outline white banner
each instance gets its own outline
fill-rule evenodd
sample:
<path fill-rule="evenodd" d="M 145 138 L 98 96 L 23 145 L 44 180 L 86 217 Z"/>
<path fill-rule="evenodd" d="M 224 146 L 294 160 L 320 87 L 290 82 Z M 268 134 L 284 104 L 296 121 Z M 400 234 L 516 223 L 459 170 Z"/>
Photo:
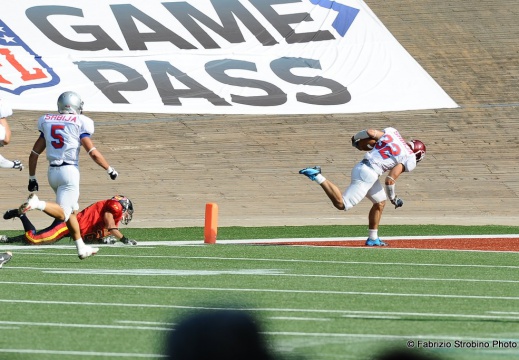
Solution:
<path fill-rule="evenodd" d="M 55 111 L 57 98 L 62 92 L 70 90 L 78 92 L 85 102 L 85 111 L 178 113 L 247 114 L 313 114 L 375 112 L 458 107 L 455 103 L 394 38 L 364 2 L 359 0 L 222 0 L 146 1 L 38 0 L 10 1 L 3 0 L 0 15 L 0 97 L 8 100 L 14 109 Z"/>

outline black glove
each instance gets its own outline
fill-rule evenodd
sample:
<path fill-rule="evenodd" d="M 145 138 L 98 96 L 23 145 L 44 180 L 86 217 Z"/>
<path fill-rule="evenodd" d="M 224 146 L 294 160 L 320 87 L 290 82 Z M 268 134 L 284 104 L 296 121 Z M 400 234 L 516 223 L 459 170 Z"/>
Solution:
<path fill-rule="evenodd" d="M 115 169 L 110 167 L 108 170 L 108 173 L 111 179 L 114 180 L 117 178 L 118 174 L 118 173 Z"/>
<path fill-rule="evenodd" d="M 395 197 L 391 202 L 395 207 L 395 209 L 403 206 L 403 202 L 404 203 L 402 199 L 397 197 Z"/>
<path fill-rule="evenodd" d="M 134 240 L 126 238 L 128 237 L 122 236 L 124 237 L 120 239 L 121 242 L 126 245 L 137 245 L 137 242 Z"/>
<path fill-rule="evenodd" d="M 36 179 L 29 179 L 28 187 L 28 191 L 30 192 L 34 192 L 39 190 L 39 188 L 38 183 Z"/>
<path fill-rule="evenodd" d="M 24 167 L 22 163 L 18 160 L 13 160 L 13 169 L 20 169 L 18 170 L 22 171 Z"/>

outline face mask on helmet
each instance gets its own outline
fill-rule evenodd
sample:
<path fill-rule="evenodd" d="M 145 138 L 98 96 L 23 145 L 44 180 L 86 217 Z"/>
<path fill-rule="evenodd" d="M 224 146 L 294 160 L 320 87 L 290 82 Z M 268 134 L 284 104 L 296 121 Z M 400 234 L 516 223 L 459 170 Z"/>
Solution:
<path fill-rule="evenodd" d="M 133 217 L 133 205 L 131 201 L 129 199 L 122 195 L 117 195 L 112 198 L 112 199 L 117 201 L 122 205 L 123 211 L 123 215 L 121 221 L 122 224 L 127 225 L 130 223 Z"/>
<path fill-rule="evenodd" d="M 417 163 L 424 159 L 426 152 L 426 147 L 424 143 L 419 140 L 412 140 L 408 142 L 407 143 L 412 150 L 416 157 L 416 161 Z"/>
<path fill-rule="evenodd" d="M 57 104 L 59 114 L 81 114 L 83 109 L 83 102 L 80 97 L 76 92 L 68 91 L 61 94 L 58 99 Z"/>

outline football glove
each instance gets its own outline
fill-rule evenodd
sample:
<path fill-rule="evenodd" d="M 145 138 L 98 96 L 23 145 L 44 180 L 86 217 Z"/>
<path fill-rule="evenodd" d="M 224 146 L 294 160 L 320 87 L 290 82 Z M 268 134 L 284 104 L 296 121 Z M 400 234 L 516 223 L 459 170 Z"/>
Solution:
<path fill-rule="evenodd" d="M 22 171 L 24 167 L 22 163 L 18 160 L 13 160 L 13 169 L 20 169 L 18 170 Z"/>
<path fill-rule="evenodd" d="M 122 236 L 124 237 L 120 239 L 121 242 L 126 245 L 137 245 L 137 241 L 130 239 L 129 240 L 126 236 Z"/>
<path fill-rule="evenodd" d="M 402 199 L 398 197 L 395 197 L 391 202 L 395 207 L 395 209 L 403 206 L 403 202 L 404 203 Z"/>
<path fill-rule="evenodd" d="M 34 192 L 39 190 L 39 186 L 37 180 L 35 179 L 29 179 L 28 187 L 28 191 L 30 192 Z"/>
<path fill-rule="evenodd" d="M 115 236 L 111 235 L 109 235 L 102 238 L 102 243 L 104 244 L 111 245 L 115 244 L 118 240 Z"/>
<path fill-rule="evenodd" d="M 118 174 L 118 173 L 114 168 L 110 167 L 109 167 L 107 171 L 111 179 L 114 180 L 117 178 Z"/>

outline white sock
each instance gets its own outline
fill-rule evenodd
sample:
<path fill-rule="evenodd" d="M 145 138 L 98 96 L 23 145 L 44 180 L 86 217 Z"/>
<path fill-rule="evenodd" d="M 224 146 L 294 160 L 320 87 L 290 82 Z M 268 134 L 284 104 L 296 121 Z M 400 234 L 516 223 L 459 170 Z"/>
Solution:
<path fill-rule="evenodd" d="M 315 180 L 319 185 L 323 183 L 323 182 L 327 180 L 326 179 L 322 174 L 317 174 L 315 178 Z"/>
<path fill-rule="evenodd" d="M 369 229 L 369 239 L 374 240 L 376 240 L 378 237 L 378 229 Z"/>
<path fill-rule="evenodd" d="M 75 244 L 78 251 L 82 250 L 86 246 L 82 238 L 78 238 L 80 239 L 75 240 Z"/>
<path fill-rule="evenodd" d="M 36 208 L 37 209 L 41 211 L 45 210 L 46 204 L 46 202 L 40 200 L 37 205 Z"/>

